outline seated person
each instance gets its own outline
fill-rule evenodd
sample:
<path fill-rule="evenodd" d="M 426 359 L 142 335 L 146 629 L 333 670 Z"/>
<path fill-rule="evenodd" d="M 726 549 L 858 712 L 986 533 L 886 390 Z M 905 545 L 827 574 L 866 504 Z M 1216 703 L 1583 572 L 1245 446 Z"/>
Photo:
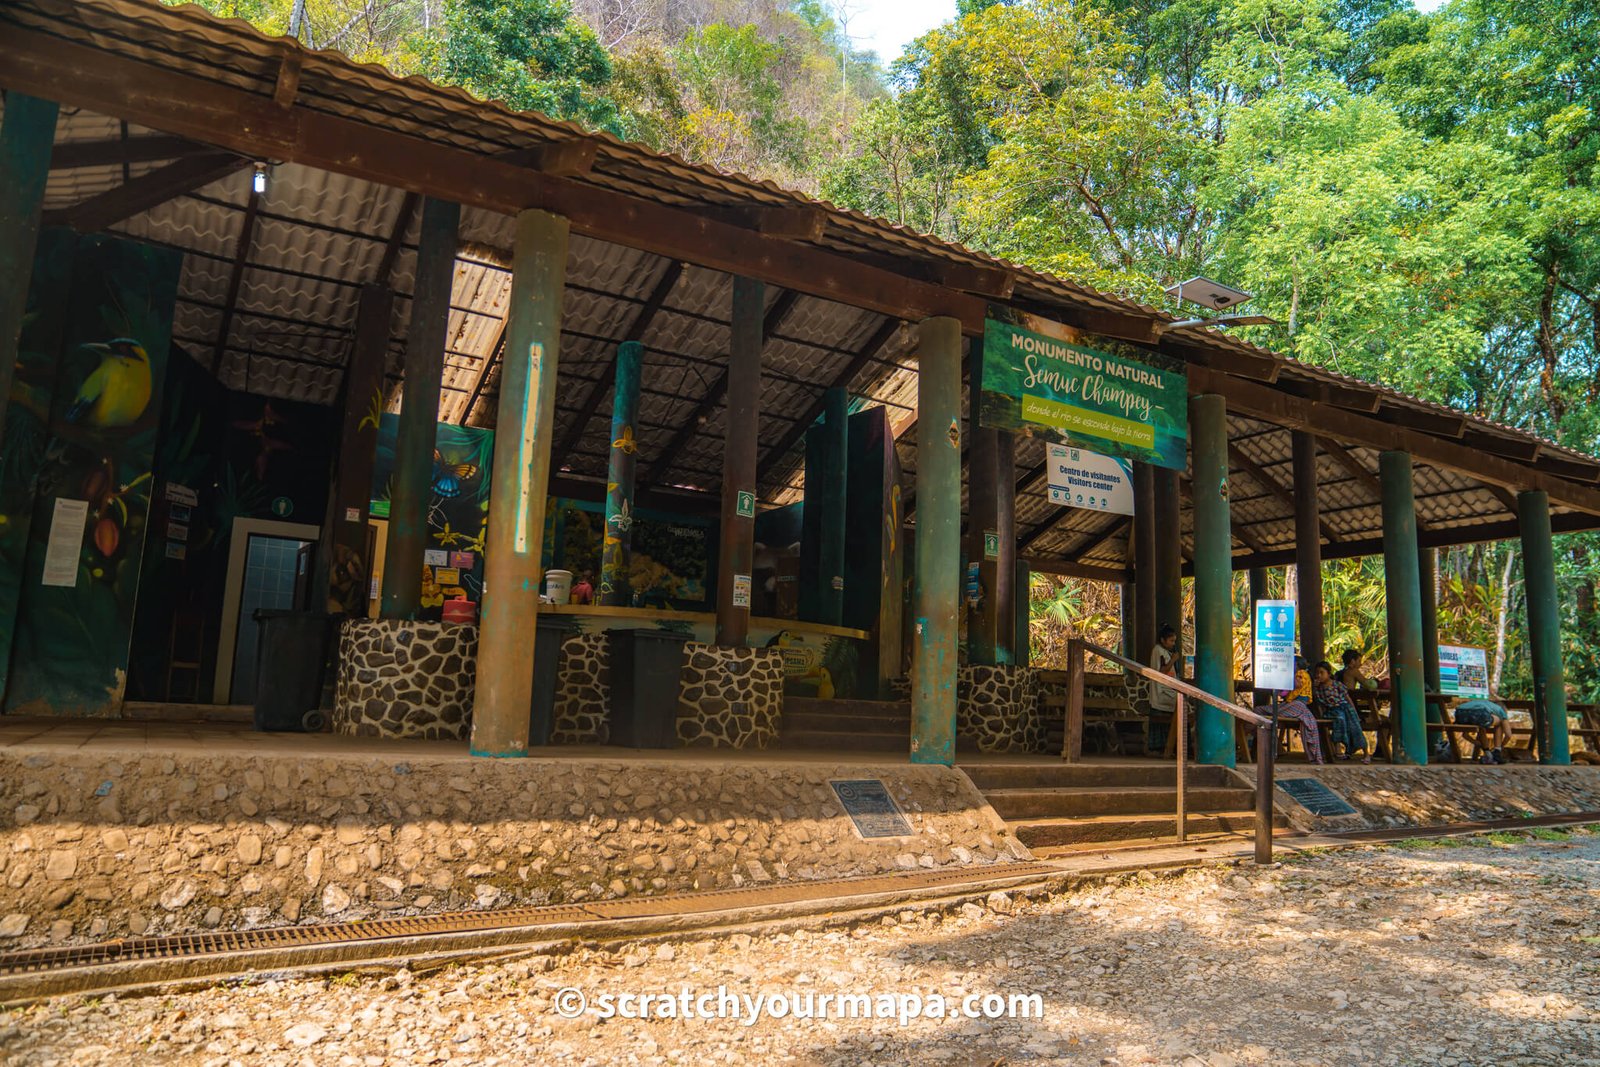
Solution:
<path fill-rule="evenodd" d="M 1362 669 L 1362 653 L 1356 649 L 1347 649 L 1342 655 L 1342 669 L 1334 676 L 1349 692 L 1374 691 L 1379 687 L 1377 681 L 1365 676 Z"/>
<path fill-rule="evenodd" d="M 1304 657 L 1295 656 L 1295 690 L 1280 693 L 1280 702 L 1277 708 L 1277 716 L 1299 719 L 1302 743 L 1308 762 L 1316 764 L 1326 763 L 1321 751 L 1321 740 L 1317 722 L 1310 706 L 1312 682 Z M 1270 705 L 1257 705 L 1254 710 L 1260 715 L 1271 717 L 1272 709 Z"/>
<path fill-rule="evenodd" d="M 1504 754 L 1504 747 L 1511 740 L 1512 734 L 1508 713 L 1502 705 L 1492 700 L 1476 698 L 1463 701 L 1457 705 L 1454 711 L 1454 720 L 1457 724 L 1477 726 L 1476 742 L 1481 753 L 1480 762 L 1486 764 L 1502 764 L 1508 762 Z"/>
<path fill-rule="evenodd" d="M 1366 736 L 1362 729 L 1357 711 L 1346 686 L 1335 678 L 1331 664 L 1323 660 L 1314 666 L 1312 676 L 1314 697 L 1332 721 L 1330 732 L 1332 746 L 1344 746 L 1343 760 L 1352 759 L 1357 752 L 1362 753 L 1362 763 L 1371 763 Z"/>
<path fill-rule="evenodd" d="M 1176 678 L 1178 674 L 1177 633 L 1173 626 L 1164 623 L 1158 631 L 1158 639 L 1149 659 L 1149 666 L 1160 673 Z M 1149 704 L 1152 715 L 1171 715 L 1175 712 L 1176 696 L 1174 690 L 1158 683 L 1151 682 Z M 1160 749 L 1166 742 L 1164 726 L 1158 739 L 1156 729 L 1151 729 L 1149 743 L 1152 749 Z"/>

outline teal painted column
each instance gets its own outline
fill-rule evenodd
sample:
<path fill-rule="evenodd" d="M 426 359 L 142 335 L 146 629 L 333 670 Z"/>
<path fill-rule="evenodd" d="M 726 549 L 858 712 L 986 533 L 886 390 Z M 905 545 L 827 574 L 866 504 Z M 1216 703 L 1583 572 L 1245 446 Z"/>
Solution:
<path fill-rule="evenodd" d="M 555 396 L 569 227 L 566 218 L 528 209 L 517 216 L 513 253 L 513 275 L 500 380 L 485 557 L 485 567 L 470 749 L 477 756 L 521 756 L 527 753 L 533 688 L 533 665 L 552 439 L 556 417 Z"/>
<path fill-rule="evenodd" d="M 380 608 L 384 619 L 413 619 L 419 611 L 433 471 L 433 463 L 460 212 L 459 204 L 427 198 L 423 204 L 415 283 L 405 357 L 401 412 L 397 434 Z"/>
<path fill-rule="evenodd" d="M 834 626 L 843 625 L 847 502 L 847 469 L 849 397 L 845 388 L 830 388 L 825 395 L 824 417 L 820 426 L 811 432 L 820 433 L 818 475 L 821 483 L 816 499 L 820 513 L 817 528 L 819 535 L 819 587 L 816 593 L 818 616 L 815 621 Z M 807 470 L 808 485 L 814 472 Z"/>
<path fill-rule="evenodd" d="M 912 648 L 913 698 L 910 758 L 913 763 L 953 764 L 957 692 L 957 640 L 961 579 L 961 329 L 959 319 L 933 316 L 919 325 L 917 404 L 918 414 L 916 490 L 917 510 L 913 596 Z"/>
<path fill-rule="evenodd" d="M 599 604 L 611 606 L 628 606 L 631 602 L 630 571 L 636 460 L 635 432 L 634 427 L 640 389 L 643 346 L 638 341 L 626 341 L 617 348 L 605 522 L 599 583 Z"/>
<path fill-rule="evenodd" d="M 3 432 L 34 259 L 59 105 L 14 91 L 7 94 L 0 132 L 0 437 Z"/>
<path fill-rule="evenodd" d="M 1525 491 L 1518 494 L 1518 518 L 1520 526 L 1533 679 L 1535 688 L 1535 736 L 1539 742 L 1539 762 L 1562 765 L 1571 763 L 1556 581 L 1548 496 L 1544 491 Z"/>
<path fill-rule="evenodd" d="M 1423 674 L 1427 693 L 1439 693 L 1441 686 L 1439 662 L 1438 614 L 1437 599 L 1437 563 L 1436 548 L 1424 547 L 1419 550 L 1419 597 L 1421 608 L 1423 662 Z M 1428 740 L 1430 749 L 1442 739 L 1442 732 L 1431 728 L 1442 723 L 1442 710 L 1434 701 L 1426 701 L 1425 718 L 1430 725 Z"/>
<path fill-rule="evenodd" d="M 1422 621 L 1418 547 L 1411 456 L 1403 451 L 1384 451 L 1380 456 L 1380 472 L 1391 695 L 1391 713 L 1396 761 L 1423 765 L 1427 763 L 1425 694 L 1426 680 L 1423 671 Z"/>
<path fill-rule="evenodd" d="M 1215 696 L 1233 702 L 1232 593 L 1232 543 L 1228 496 L 1228 433 L 1224 397 L 1208 394 L 1190 398 L 1190 436 L 1194 522 L 1195 638 L 1196 686 Z M 1203 764 L 1235 765 L 1234 720 L 1225 713 L 1204 704 L 1196 709 L 1197 736 L 1196 757 Z"/>

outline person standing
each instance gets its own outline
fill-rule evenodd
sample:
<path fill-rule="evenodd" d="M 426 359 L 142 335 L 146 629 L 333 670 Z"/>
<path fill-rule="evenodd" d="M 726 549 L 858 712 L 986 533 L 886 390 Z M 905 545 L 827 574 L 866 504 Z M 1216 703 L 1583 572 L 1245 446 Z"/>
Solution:
<path fill-rule="evenodd" d="M 1178 677 L 1177 632 L 1171 624 L 1164 624 L 1159 628 L 1157 642 L 1149 657 L 1148 664 L 1154 671 L 1173 678 Z M 1176 711 L 1176 695 L 1174 689 L 1152 681 L 1150 687 L 1149 705 L 1152 718 L 1152 727 L 1156 725 L 1154 718 L 1161 715 L 1171 717 Z M 1150 732 L 1150 748 L 1159 751 L 1164 748 L 1166 740 L 1165 729 L 1158 734 L 1153 728 Z"/>

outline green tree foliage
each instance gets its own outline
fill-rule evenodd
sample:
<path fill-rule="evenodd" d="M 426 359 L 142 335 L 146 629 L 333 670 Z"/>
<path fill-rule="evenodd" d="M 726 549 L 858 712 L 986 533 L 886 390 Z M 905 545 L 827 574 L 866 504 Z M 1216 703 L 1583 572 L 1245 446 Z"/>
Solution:
<path fill-rule="evenodd" d="M 485 99 L 497 99 L 516 110 L 540 111 L 555 118 L 579 121 L 589 127 L 621 134 L 623 118 L 605 90 L 612 76 L 611 61 L 592 29 L 572 19 L 567 0 L 445 0 L 445 33 L 425 40 L 418 50 L 421 72 L 439 81 L 460 86 Z"/>

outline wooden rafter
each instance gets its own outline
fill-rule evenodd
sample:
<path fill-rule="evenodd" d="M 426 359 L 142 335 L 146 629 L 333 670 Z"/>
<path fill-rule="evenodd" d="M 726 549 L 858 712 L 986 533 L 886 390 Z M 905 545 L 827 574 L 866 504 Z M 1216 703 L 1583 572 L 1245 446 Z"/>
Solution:
<path fill-rule="evenodd" d="M 901 320 L 890 318 L 884 321 L 838 374 L 824 387 L 807 411 L 761 459 L 757 473 L 758 484 L 764 481 L 775 465 L 783 460 L 822 414 L 826 404 L 827 393 L 834 388 L 848 388 L 863 368 L 876 357 L 881 350 L 900 332 Z"/>
<path fill-rule="evenodd" d="M 214 152 L 181 159 L 71 206 L 44 213 L 44 222 L 48 225 L 66 225 L 83 232 L 98 231 L 235 172 L 249 165 L 249 161 L 232 153 Z"/>
<path fill-rule="evenodd" d="M 607 368 L 593 384 L 569 427 L 567 434 L 557 445 L 554 452 L 553 467 L 559 469 L 566 464 L 604 399 L 613 390 L 617 356 L 613 349 Z M 681 277 L 685 265 L 682 261 L 670 260 L 621 341 L 641 341 L 652 322 Z"/>
<path fill-rule="evenodd" d="M 404 245 L 405 237 L 421 203 L 420 195 L 408 192 L 403 197 L 381 259 L 373 279 L 376 284 L 387 286 L 391 284 L 393 272 L 398 256 Z"/>
<path fill-rule="evenodd" d="M 1247 455 L 1237 446 L 1230 442 L 1228 450 L 1232 462 L 1247 473 L 1274 497 L 1294 511 L 1296 504 L 1294 493 L 1280 483 L 1267 471 Z M 1323 538 L 1331 544 L 1339 542 L 1340 538 L 1327 522 L 1319 517 L 1318 524 Z M 1315 492 L 1316 487 L 1312 486 L 1309 491 Z"/>
<path fill-rule="evenodd" d="M 257 215 L 262 197 L 253 188 L 248 197 L 236 245 L 217 335 L 211 356 L 210 369 L 213 375 L 218 373 L 222 364 L 222 359 L 227 349 L 243 275 L 254 245 Z"/>
<path fill-rule="evenodd" d="M 702 421 L 721 403 L 727 392 L 729 381 L 728 373 L 726 368 L 697 404 L 690 416 L 678 429 L 667 446 L 654 460 L 644 480 L 651 484 L 659 483 L 661 475 L 698 430 Z M 767 310 L 762 327 L 763 342 L 773 334 L 793 308 L 800 294 L 793 290 L 783 290 Z"/>
<path fill-rule="evenodd" d="M 1325 438 L 1318 438 L 1318 446 L 1372 493 L 1376 502 L 1381 503 L 1382 497 L 1382 486 L 1377 476 L 1363 465 L 1353 454 L 1340 444 Z M 1429 530 L 1429 524 L 1418 515 L 1416 522 L 1419 532 Z"/>

